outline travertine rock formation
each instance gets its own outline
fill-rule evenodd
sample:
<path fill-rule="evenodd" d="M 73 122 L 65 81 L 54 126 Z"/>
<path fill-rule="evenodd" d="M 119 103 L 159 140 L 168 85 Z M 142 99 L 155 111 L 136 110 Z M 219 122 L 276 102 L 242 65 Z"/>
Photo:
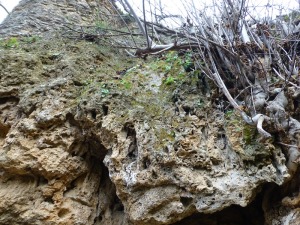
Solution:
<path fill-rule="evenodd" d="M 67 26 L 72 27 L 72 24 L 80 25 L 84 26 L 91 25 L 91 22 L 105 18 L 106 13 L 111 9 L 111 5 L 105 1 L 87 0 L 55 0 L 51 1 L 47 0 L 22 0 L 18 5 L 0 26 L 0 35 L 5 36 L 24 36 L 42 34 L 44 35 L 50 31 L 57 31 Z M 101 8 L 102 13 L 96 14 L 95 12 Z"/>
<path fill-rule="evenodd" d="M 83 69 L 88 69 L 92 75 L 90 79 L 95 78 L 95 69 L 101 65 L 102 54 L 87 43 L 89 50 L 85 52 L 85 47 L 75 43 L 66 45 L 62 42 L 57 47 L 56 40 L 33 48 L 35 44 L 28 44 L 28 48 L 33 47 L 28 53 L 26 48 L 9 50 L 1 49 L 1 89 L 0 96 L 1 110 L 0 119 L 1 134 L 0 139 L 1 147 L 0 162 L 1 166 L 0 191 L 1 195 L 0 212 L 0 224 L 92 224 L 99 220 L 105 221 L 106 219 L 118 221 L 118 212 L 113 207 L 122 207 L 115 193 L 115 188 L 108 177 L 108 172 L 102 163 L 106 150 L 98 139 L 100 137 L 92 137 L 89 130 L 93 126 L 97 127 L 96 123 L 85 124 L 85 121 L 77 121 L 74 117 L 78 108 L 77 104 L 81 102 L 82 82 L 87 82 L 89 78 L 82 78 L 87 75 Z M 105 224 L 115 223 L 106 221 Z"/>
<path fill-rule="evenodd" d="M 229 111 L 225 112 L 213 99 L 204 92 L 195 78 L 184 73 L 180 67 L 171 68 L 174 73 L 180 74 L 176 84 L 166 84 L 163 69 L 167 65 L 165 61 L 134 61 L 127 58 L 118 50 L 86 42 L 73 41 L 56 36 L 48 39 L 44 37 L 35 39 L 19 38 L 18 45 L 13 48 L 3 45 L 0 52 L 0 224 L 137 224 L 190 224 L 188 219 L 180 221 L 189 216 L 193 216 L 218 224 L 213 218 L 220 211 L 233 210 L 232 205 L 245 207 L 251 203 L 261 191 L 265 196 L 258 201 L 265 213 L 268 224 L 298 224 L 299 209 L 288 209 L 299 207 L 299 198 L 284 198 L 281 205 L 270 205 L 282 199 L 273 199 L 274 193 L 280 193 L 284 196 L 291 194 L 272 186 L 282 185 L 291 178 L 286 166 L 286 158 L 281 148 L 270 140 L 261 139 L 254 128 L 244 124 L 240 117 Z M 39 34 L 44 26 L 34 13 L 28 12 L 39 25 L 31 30 L 24 9 L 36 10 L 41 7 L 48 13 L 59 4 L 68 4 L 81 12 L 91 4 L 87 1 L 23 1 L 0 28 L 0 33 L 13 34 Z M 22 15 L 24 23 L 14 22 L 14 14 Z M 286 190 L 294 190 L 299 183 L 295 181 L 292 189 L 286 186 Z M 230 223 L 230 219 L 221 225 Z M 234 224 L 246 224 L 242 221 Z"/>

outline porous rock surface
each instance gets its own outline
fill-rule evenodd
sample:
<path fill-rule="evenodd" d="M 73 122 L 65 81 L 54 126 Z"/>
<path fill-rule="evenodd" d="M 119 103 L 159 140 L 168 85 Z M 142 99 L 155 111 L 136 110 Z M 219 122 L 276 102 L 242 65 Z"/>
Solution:
<path fill-rule="evenodd" d="M 67 26 L 72 27 L 73 24 L 85 26 L 90 25 L 92 21 L 99 20 L 105 16 L 102 15 L 106 13 L 111 9 L 111 5 L 105 1 L 87 0 L 55 0 L 51 1 L 47 0 L 21 0 L 11 13 L 0 26 L 0 36 L 27 36 L 41 34 L 45 35 L 48 31 L 57 31 Z M 99 10 L 100 7 L 102 14 L 95 14 L 95 11 Z"/>
<path fill-rule="evenodd" d="M 0 222 L 4 224 L 9 222 L 20 223 L 24 220 L 50 224 L 54 221 L 59 224 L 92 224 L 102 217 L 102 224 L 109 224 L 104 218 L 114 219 L 119 218 L 110 214 L 120 212 L 122 220 L 126 218 L 123 213 L 123 207 L 130 220 L 135 224 L 170 224 L 196 212 L 211 213 L 221 210 L 233 204 L 245 206 L 252 200 L 263 183 L 271 182 L 281 185 L 288 176 L 286 169 L 284 156 L 279 148 L 270 143 L 251 143 L 246 145 L 242 133 L 244 125 L 237 116 L 232 115 L 228 118 L 207 101 L 195 83 L 187 79 L 176 91 L 162 83 L 163 73 L 153 70 L 146 64 L 141 64 L 131 69 L 122 79 L 131 84 L 130 88 L 125 87 L 115 70 L 127 65 L 108 64 L 107 58 L 113 57 L 95 45 L 87 43 L 61 43 L 57 46 L 54 42 L 46 43 L 42 40 L 37 43 L 24 45 L 22 49 L 2 49 L 1 60 L 1 153 L 0 157 L 1 175 L 1 215 Z M 27 51 L 38 48 L 43 49 L 36 52 Z M 199 106 L 199 99 L 203 106 Z"/>
<path fill-rule="evenodd" d="M 187 74 L 174 84 L 167 85 L 165 81 L 164 60 L 147 62 L 130 60 L 117 50 L 90 43 L 52 37 L 51 39 L 40 39 L 33 43 L 21 38 L 18 48 L 0 48 L 0 220 L 0 224 L 125 224 L 149 225 L 171 224 L 196 213 L 212 214 L 233 205 L 246 206 L 255 198 L 265 183 L 281 185 L 289 178 L 285 156 L 280 148 L 269 140 L 260 139 L 255 129 L 244 124 L 240 117 L 231 112 L 225 112 L 207 93 L 203 92 L 197 81 Z M 295 209 L 285 214 L 279 214 L 278 221 L 288 218 L 293 221 L 300 213 Z M 34 1 L 22 1 L 21 4 L 33 4 Z M 274 215 L 268 206 L 266 214 Z M 1 26 L 2 31 L 9 28 Z M 178 68 L 177 73 L 184 73 Z M 286 203 L 294 206 L 298 204 Z"/>

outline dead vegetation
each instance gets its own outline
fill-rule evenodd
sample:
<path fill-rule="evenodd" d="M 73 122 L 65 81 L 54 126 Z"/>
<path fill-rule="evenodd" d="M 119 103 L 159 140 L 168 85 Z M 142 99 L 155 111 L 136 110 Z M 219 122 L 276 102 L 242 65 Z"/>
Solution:
<path fill-rule="evenodd" d="M 102 23 L 95 26 L 85 27 L 66 25 L 68 37 L 84 39 L 90 41 L 101 41 L 119 48 L 124 48 L 128 53 L 130 57 L 145 57 L 149 55 L 158 55 L 169 50 L 187 50 L 192 51 L 192 71 L 200 71 L 206 81 L 205 85 L 214 83 L 235 110 L 239 112 L 245 122 L 256 127 L 262 138 L 273 138 L 275 143 L 279 144 L 285 149 L 289 159 L 288 166 L 292 174 L 296 171 L 299 160 L 300 132 L 300 115 L 299 111 L 300 97 L 299 54 L 300 49 L 299 40 L 299 22 L 300 13 L 294 10 L 288 14 L 262 20 L 255 19 L 255 15 L 252 15 L 245 0 L 234 1 L 228 0 L 216 2 L 210 11 L 197 11 L 193 1 L 184 4 L 187 17 L 183 19 L 181 26 L 176 28 L 171 28 L 160 23 L 160 18 L 177 17 L 179 15 L 168 15 L 160 5 L 151 1 L 143 2 L 141 14 L 126 0 L 120 2 L 126 12 L 119 10 L 115 1 L 110 1 L 111 8 L 115 9 L 111 15 L 107 15 L 117 24 L 114 28 Z"/>

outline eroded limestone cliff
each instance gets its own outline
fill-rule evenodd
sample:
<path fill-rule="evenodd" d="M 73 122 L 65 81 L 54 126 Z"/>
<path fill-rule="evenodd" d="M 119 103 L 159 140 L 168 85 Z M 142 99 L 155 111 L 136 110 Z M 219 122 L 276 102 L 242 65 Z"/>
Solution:
<path fill-rule="evenodd" d="M 31 18 L 29 8 L 36 10 L 40 7 L 47 9 L 45 15 L 58 5 L 64 6 L 66 11 L 81 15 L 81 6 L 91 13 L 94 1 L 23 1 L 0 28 L 0 33 L 8 37 L 1 40 L 0 58 L 0 224 L 135 224 L 139 225 L 180 224 L 231 224 L 296 224 L 299 220 L 299 198 L 296 197 L 299 185 L 297 177 L 291 177 L 286 166 L 287 154 L 271 140 L 261 139 L 255 128 L 245 124 L 237 114 L 220 106 L 219 94 L 216 88 L 207 93 L 193 74 L 185 72 L 180 64 L 180 57 L 171 52 L 158 60 L 145 60 L 131 59 L 120 50 L 97 43 L 62 38 L 59 33 L 39 37 L 44 27 L 48 30 L 61 28 L 52 24 L 52 20 L 44 21 L 38 17 Z M 36 27 L 28 31 L 29 21 L 35 21 Z M 20 15 L 24 23 L 13 22 Z M 170 73 L 173 79 L 166 79 Z M 13 39 L 8 36 L 18 36 Z"/>

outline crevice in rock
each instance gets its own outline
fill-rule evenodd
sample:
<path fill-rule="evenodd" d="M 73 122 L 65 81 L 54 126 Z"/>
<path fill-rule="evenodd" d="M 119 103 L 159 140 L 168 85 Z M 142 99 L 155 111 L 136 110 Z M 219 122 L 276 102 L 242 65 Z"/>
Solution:
<path fill-rule="evenodd" d="M 124 126 L 124 131 L 126 132 L 127 136 L 126 138 L 130 140 L 130 144 L 128 148 L 128 154 L 129 158 L 134 159 L 138 158 L 137 157 L 138 151 L 137 143 L 136 132 L 133 124 L 131 123 L 126 123 Z"/>
<path fill-rule="evenodd" d="M 71 125 L 77 127 L 78 127 L 79 130 L 80 125 L 78 121 L 74 119 L 74 115 L 71 113 L 67 113 L 66 115 L 66 119 L 70 124 Z"/>
<path fill-rule="evenodd" d="M 143 158 L 142 161 L 143 169 L 145 169 L 149 168 L 149 167 L 151 163 L 150 159 L 147 157 Z"/>
<path fill-rule="evenodd" d="M 117 195 L 115 186 L 110 179 L 108 170 L 102 162 L 101 165 L 101 171 L 102 171 L 100 183 L 98 193 L 98 200 L 97 211 L 96 216 L 94 220 L 94 225 L 118 224 L 121 224 L 117 222 L 126 218 L 126 216 L 124 212 L 124 207 Z M 106 216 L 110 214 L 110 217 Z"/>
<path fill-rule="evenodd" d="M 17 117 L 16 114 L 13 109 L 14 109 L 19 102 L 19 98 L 14 96 L 6 96 L 5 93 L 1 93 L 2 96 L 0 98 L 0 139 L 4 139 L 7 135 L 10 129 L 14 119 Z"/>
<path fill-rule="evenodd" d="M 120 224 L 119 221 L 127 220 L 124 211 L 124 207 L 117 195 L 115 186 L 111 180 L 110 180 L 108 168 L 104 165 L 103 161 L 108 151 L 102 143 L 101 138 L 96 135 L 93 130 L 93 127 L 89 127 L 88 130 L 83 128 L 85 125 L 85 121 L 77 118 L 69 112 L 66 117 L 69 124 L 77 130 L 77 136 L 69 148 L 68 152 L 73 156 L 78 156 L 85 161 L 89 168 L 87 173 L 82 174 L 69 183 L 67 189 L 64 193 L 64 197 L 69 198 L 83 205 L 92 207 L 93 212 L 90 217 L 92 224 L 97 225 L 116 224 Z M 87 185 L 94 185 L 89 189 L 93 193 L 93 204 L 83 197 L 79 197 L 78 195 L 81 191 L 82 187 Z M 136 133 L 132 124 L 128 124 L 123 127 L 128 137 L 132 142 L 135 147 L 136 144 Z M 96 110 L 90 109 L 89 111 L 91 114 L 93 119 L 97 119 Z M 62 209 L 58 213 L 59 218 L 64 218 L 66 212 Z M 103 108 L 103 114 L 108 114 L 108 107 L 106 104 Z"/>
<path fill-rule="evenodd" d="M 53 197 L 48 197 L 44 198 L 44 201 L 51 204 L 54 204 L 54 202 L 52 198 Z"/>
<path fill-rule="evenodd" d="M 43 186 L 48 184 L 48 180 L 44 177 L 42 176 L 38 176 L 36 179 L 36 187 Z"/>
<path fill-rule="evenodd" d="M 10 127 L 4 124 L 0 123 L 0 138 L 3 139 L 5 138 L 9 131 Z"/>
<path fill-rule="evenodd" d="M 183 205 L 185 207 L 189 206 L 193 201 L 193 198 L 189 197 L 180 197 L 180 201 Z"/>
<path fill-rule="evenodd" d="M 12 104 L 17 105 L 19 101 L 19 98 L 12 96 L 8 96 L 10 97 L 1 97 L 0 100 L 0 105 L 5 104 L 9 102 L 14 103 Z"/>
<path fill-rule="evenodd" d="M 87 138 L 84 142 L 84 143 L 87 147 L 87 149 L 89 153 L 90 156 L 94 157 L 101 162 L 102 162 L 104 158 L 107 153 L 107 149 L 102 145 L 100 141 L 94 138 Z"/>
<path fill-rule="evenodd" d="M 292 211 L 292 210 L 300 207 L 300 171 L 299 167 L 293 178 L 289 180 L 290 181 L 281 186 L 274 185 L 265 192 L 264 195 L 263 207 L 265 215 L 265 225 L 271 225 L 292 224 L 296 224 L 292 222 L 293 217 L 288 216 Z M 296 219 L 297 221 L 297 216 Z"/>
<path fill-rule="evenodd" d="M 191 114 L 189 113 L 192 112 L 194 109 L 188 105 L 183 105 L 182 107 L 186 114 L 187 115 Z"/>
<path fill-rule="evenodd" d="M 96 119 L 97 115 L 97 113 L 95 109 L 92 109 L 91 111 L 91 115 L 94 120 Z"/>
<path fill-rule="evenodd" d="M 211 214 L 206 214 L 200 213 L 194 214 L 175 223 L 172 225 L 199 225 L 197 224 L 206 225 L 267 225 L 282 224 L 281 218 L 282 218 L 290 212 L 287 208 L 293 209 L 295 207 L 299 207 L 299 205 L 293 205 L 293 203 L 300 204 L 299 190 L 300 182 L 300 170 L 298 169 L 296 176 L 287 183 L 281 186 L 279 186 L 273 183 L 268 183 L 262 186 L 259 190 L 261 190 L 249 205 L 244 207 L 233 205 L 221 211 Z M 185 207 L 191 203 L 191 199 L 182 197 L 179 199 Z M 237 195 L 242 198 L 241 193 Z"/>
<path fill-rule="evenodd" d="M 297 110 L 294 111 L 294 113 L 293 117 L 297 120 L 299 121 L 300 119 L 300 102 L 299 98 L 298 98 L 294 100 L 293 104 L 293 108 Z"/>
<path fill-rule="evenodd" d="M 108 105 L 104 104 L 105 105 L 102 105 L 103 114 L 104 116 L 108 115 L 109 109 Z"/>
<path fill-rule="evenodd" d="M 262 207 L 262 194 L 258 194 L 256 198 L 246 207 L 236 206 L 238 205 L 233 205 L 221 211 L 211 214 L 205 214 L 201 213 L 195 214 L 173 224 L 174 225 L 199 225 L 197 224 L 206 225 L 264 225 L 264 215 Z M 183 198 L 180 199 L 182 203 L 187 205 L 192 201 L 188 198 Z"/>

